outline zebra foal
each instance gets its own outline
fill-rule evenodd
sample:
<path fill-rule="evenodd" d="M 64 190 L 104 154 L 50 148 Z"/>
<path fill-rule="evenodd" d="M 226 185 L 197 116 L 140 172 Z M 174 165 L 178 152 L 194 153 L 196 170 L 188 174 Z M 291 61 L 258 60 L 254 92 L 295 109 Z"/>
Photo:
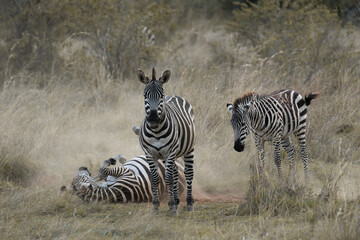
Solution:
<path fill-rule="evenodd" d="M 193 207 L 192 187 L 193 175 L 194 149 L 195 137 L 195 129 L 192 106 L 183 98 L 176 96 L 165 96 L 162 85 L 169 81 L 171 74 L 169 70 L 165 71 L 159 79 L 156 79 L 154 67 L 152 70 L 152 78 L 150 79 L 140 70 L 137 71 L 137 76 L 139 81 L 146 85 L 144 91 L 144 99 L 146 116 L 142 123 L 139 133 L 139 142 L 146 155 L 146 159 L 150 166 L 151 177 L 153 196 L 153 201 L 154 211 L 158 213 L 158 208 L 160 204 L 158 188 L 159 183 L 158 164 L 158 159 L 164 159 L 166 168 L 165 175 L 165 181 L 168 187 L 168 191 L 169 199 L 168 204 L 172 213 L 177 214 L 177 205 L 179 204 L 178 189 L 178 176 L 177 165 L 174 163 L 176 158 L 183 157 L 185 168 L 184 172 L 187 184 L 187 210 L 191 211 Z"/>
<path fill-rule="evenodd" d="M 304 98 L 298 93 L 289 89 L 277 91 L 269 95 L 259 95 L 253 92 L 250 92 L 235 100 L 233 104 L 228 103 L 227 107 L 232 115 L 231 119 L 231 123 L 234 133 L 234 149 L 239 152 L 244 151 L 246 137 L 251 131 L 253 134 L 258 156 L 258 174 L 263 180 L 264 156 L 264 141 L 272 141 L 274 148 L 274 158 L 277 168 L 279 176 L 281 177 L 281 167 L 280 146 L 284 148 L 289 158 L 291 167 L 291 174 L 294 175 L 295 171 L 295 151 L 289 136 L 293 133 L 296 137 L 299 143 L 301 156 L 304 166 L 305 175 L 307 175 L 308 169 L 307 163 L 308 159 L 306 148 L 306 128 L 307 106 L 310 105 L 311 100 L 316 98 L 319 94 L 309 94 Z"/>

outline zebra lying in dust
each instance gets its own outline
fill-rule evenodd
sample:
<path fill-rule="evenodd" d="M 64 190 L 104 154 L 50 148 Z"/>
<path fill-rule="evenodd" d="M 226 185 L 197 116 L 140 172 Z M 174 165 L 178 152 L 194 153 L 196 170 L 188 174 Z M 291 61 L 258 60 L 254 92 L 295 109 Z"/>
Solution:
<path fill-rule="evenodd" d="M 104 161 L 99 170 L 99 175 L 92 178 L 89 170 L 85 167 L 80 167 L 77 171 L 75 176 L 72 181 L 71 186 L 71 191 L 84 201 L 104 201 L 124 203 L 129 202 L 151 202 L 153 197 L 151 189 L 151 180 L 150 169 L 145 156 L 138 156 L 133 158 L 128 161 L 120 155 L 118 157 L 114 157 Z M 159 187 L 162 201 L 167 195 L 167 189 L 165 181 L 165 167 L 162 161 L 159 161 L 160 182 Z M 177 162 L 176 161 L 179 171 L 179 179 L 180 193 L 183 193 L 186 185 L 184 174 L 184 167 Z M 122 166 L 110 167 L 110 165 L 116 165 L 116 159 L 118 159 Z M 65 190 L 66 186 L 60 189 Z"/>

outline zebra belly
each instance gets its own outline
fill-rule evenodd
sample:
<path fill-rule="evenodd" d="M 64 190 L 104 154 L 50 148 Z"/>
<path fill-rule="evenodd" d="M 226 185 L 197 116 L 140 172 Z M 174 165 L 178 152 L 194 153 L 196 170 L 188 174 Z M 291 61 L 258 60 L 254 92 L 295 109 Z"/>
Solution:
<path fill-rule="evenodd" d="M 272 135 L 266 134 L 265 132 L 265 134 L 261 132 L 256 132 L 257 135 L 264 141 L 270 141 L 274 140 L 274 136 Z M 290 136 L 292 132 L 288 132 L 286 133 L 282 132 L 282 133 L 279 137 L 282 139 L 286 138 Z"/>

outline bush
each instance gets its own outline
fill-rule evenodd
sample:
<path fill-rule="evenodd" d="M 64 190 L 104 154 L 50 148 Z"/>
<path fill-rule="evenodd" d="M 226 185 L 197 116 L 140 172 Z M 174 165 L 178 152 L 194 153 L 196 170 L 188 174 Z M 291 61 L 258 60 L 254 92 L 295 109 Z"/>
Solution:
<path fill-rule="evenodd" d="M 75 72 L 83 78 L 87 77 L 87 71 L 94 66 L 101 65 L 104 70 L 103 75 L 114 79 L 131 74 L 141 65 L 147 62 L 156 63 L 157 48 L 149 41 L 149 37 L 158 35 L 165 32 L 161 26 L 170 15 L 171 9 L 163 4 L 147 4 L 113 0 L 109 1 L 90 1 L 84 0 L 76 1 L 67 0 L 63 1 L 10 1 L 1 5 L 5 6 L 0 10 L 1 15 L 0 32 L 2 37 L 0 41 L 0 53 L 3 53 L 0 59 L 0 74 L 4 77 L 2 81 L 9 80 L 12 76 L 25 71 L 33 73 L 38 72 L 49 74 L 67 72 Z"/>
<path fill-rule="evenodd" d="M 343 61 L 343 56 L 352 48 L 346 48 L 338 41 L 332 41 L 341 37 L 340 31 L 341 31 L 340 21 L 337 15 L 331 11 L 324 5 L 319 4 L 314 1 L 301 0 L 299 1 L 290 1 L 286 7 L 279 7 L 279 1 L 275 0 L 268 1 L 259 1 L 258 4 L 252 4 L 248 8 L 245 4 L 241 10 L 235 10 L 233 13 L 235 20 L 227 23 L 230 30 L 235 33 L 238 42 L 246 41 L 257 50 L 260 56 L 276 64 L 276 68 L 283 77 L 283 81 L 291 79 L 298 79 L 305 82 L 311 80 L 318 71 L 330 66 L 333 67 Z"/>
<path fill-rule="evenodd" d="M 15 155 L 11 155 L 7 150 L 1 149 L 0 158 L 0 180 L 13 182 L 20 185 L 25 186 L 29 186 L 31 181 L 36 175 L 38 172 L 38 170 L 34 164 L 29 161 L 25 154 L 20 153 Z"/>
<path fill-rule="evenodd" d="M 275 184 L 265 181 L 263 186 L 261 188 L 257 176 L 252 176 L 249 181 L 249 185 L 247 193 L 246 192 L 245 202 L 239 205 L 239 215 L 253 215 L 264 214 L 270 216 L 278 216 L 276 215 L 286 216 L 305 212 L 318 204 L 317 200 L 312 194 L 311 190 L 304 185 L 299 183 L 292 185 L 285 182 L 280 182 Z"/>

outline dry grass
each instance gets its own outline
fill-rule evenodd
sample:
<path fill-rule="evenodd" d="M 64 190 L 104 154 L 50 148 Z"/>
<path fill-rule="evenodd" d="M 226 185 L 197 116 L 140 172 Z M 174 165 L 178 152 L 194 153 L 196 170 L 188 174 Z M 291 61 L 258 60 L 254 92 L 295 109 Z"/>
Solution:
<path fill-rule="evenodd" d="M 224 239 L 237 239 L 241 238 L 250 239 L 258 239 L 266 236 L 270 238 L 293 239 L 303 238 L 308 239 L 314 238 L 321 239 L 356 239 L 359 235 L 358 229 L 360 223 L 359 214 L 359 202 L 352 202 L 344 203 L 338 202 L 326 203 L 313 200 L 317 204 L 310 204 L 303 200 L 302 208 L 297 211 L 293 210 L 279 212 L 275 217 L 272 213 L 274 209 L 265 210 L 258 214 L 242 215 L 237 202 L 197 202 L 194 211 L 190 213 L 185 211 L 185 204 L 180 205 L 179 216 L 173 217 L 167 214 L 168 207 L 163 204 L 160 208 L 160 215 L 151 215 L 151 204 L 99 204 L 95 203 L 85 204 L 75 196 L 52 189 L 47 190 L 36 188 L 29 190 L 20 190 L 12 188 L 12 190 L 3 191 L 1 201 L 1 213 L 0 228 L 4 239 L 14 238 L 19 239 L 24 238 L 67 239 L 71 238 L 82 239 L 111 239 L 115 238 L 136 239 Z M 281 203 L 275 203 L 280 209 L 285 210 Z M 285 194 L 282 198 L 290 196 Z"/>
<path fill-rule="evenodd" d="M 143 86 L 136 78 L 115 82 L 106 77 L 101 66 L 93 66 L 86 72 L 92 79 L 81 79 L 76 72 L 65 76 L 51 76 L 47 85 L 39 87 L 38 82 L 43 82 L 42 75 L 15 76 L 0 93 L 0 208 L 0 226 L 1 238 L 26 239 L 40 238 L 47 239 L 223 239 L 258 239 L 264 237 L 283 239 L 357 239 L 360 235 L 359 175 L 360 163 L 360 134 L 359 117 L 360 73 L 358 67 L 360 44 L 360 31 L 350 26 L 333 32 L 327 45 L 344 46 L 337 60 L 318 69 L 310 81 L 301 77 L 301 61 L 297 67 L 297 74 L 290 75 L 285 56 L 281 56 L 282 66 L 276 56 L 262 57 L 258 50 L 245 42 L 234 41 L 233 34 L 204 20 L 190 30 L 175 31 L 173 37 L 163 46 L 161 60 L 156 66 L 158 74 L 167 69 L 172 70 L 172 77 L 164 87 L 166 93 L 186 97 L 194 107 L 197 136 L 195 155 L 195 212 L 187 213 L 181 205 L 178 217 L 167 216 L 167 203 L 161 204 L 160 215 L 151 215 L 151 204 L 85 204 L 74 196 L 59 191 L 61 185 L 69 184 L 77 168 L 84 165 L 94 172 L 103 160 L 118 154 L 132 157 L 143 153 L 131 128 L 135 125 L 139 125 L 144 117 Z M 233 136 L 226 104 L 247 91 L 254 90 L 260 93 L 268 93 L 281 88 L 293 88 L 303 94 L 314 91 L 321 92 L 321 97 L 312 103 L 308 111 L 309 124 L 308 139 L 310 177 L 308 186 L 304 184 L 302 165 L 299 157 L 295 187 L 277 180 L 271 145 L 266 145 L 266 173 L 269 185 L 261 191 L 252 176 L 250 165 L 255 163 L 256 153 L 252 137 L 248 137 L 246 151 L 240 155 L 233 150 Z M 288 174 L 289 163 L 285 157 L 283 163 L 284 176 Z M 140 66 L 147 74 L 150 70 Z"/>

